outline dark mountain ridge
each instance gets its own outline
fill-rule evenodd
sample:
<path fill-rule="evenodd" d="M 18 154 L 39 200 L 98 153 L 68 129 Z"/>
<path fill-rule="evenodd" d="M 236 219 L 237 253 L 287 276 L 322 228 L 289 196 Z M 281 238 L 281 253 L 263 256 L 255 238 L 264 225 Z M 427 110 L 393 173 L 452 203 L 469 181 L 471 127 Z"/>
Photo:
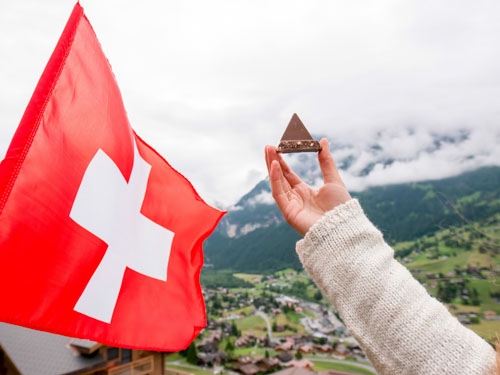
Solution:
<path fill-rule="evenodd" d="M 471 172 L 464 173 L 455 177 L 438 180 L 373 187 L 351 195 L 360 201 L 367 215 L 382 232 L 389 243 L 408 241 L 450 226 L 458 225 L 465 220 L 480 221 L 500 212 L 500 167 L 483 167 Z M 280 212 L 270 197 L 269 181 L 263 180 L 241 199 L 234 210 L 230 210 L 213 234 L 205 241 L 205 263 L 215 269 L 230 269 L 236 272 L 254 272 L 265 273 L 287 268 L 301 269 L 296 253 L 295 244 L 300 237 L 283 219 Z"/>

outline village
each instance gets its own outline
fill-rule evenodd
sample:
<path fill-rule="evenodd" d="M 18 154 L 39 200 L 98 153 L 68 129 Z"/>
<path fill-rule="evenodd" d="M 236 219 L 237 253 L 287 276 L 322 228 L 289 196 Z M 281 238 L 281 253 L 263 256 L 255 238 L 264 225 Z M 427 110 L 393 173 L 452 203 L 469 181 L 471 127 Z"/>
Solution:
<path fill-rule="evenodd" d="M 133 373 L 139 375 L 311 375 L 376 374 L 361 347 L 346 327 L 336 309 L 328 302 L 310 279 L 302 272 L 291 270 L 269 275 L 235 275 L 250 282 L 248 287 L 203 287 L 207 317 L 207 326 L 185 351 L 169 353 L 109 347 L 92 341 L 75 339 L 7 324 L 0 324 L 0 366 L 9 373 L 24 375 L 51 375 L 57 373 L 69 373 L 91 375 L 123 375 Z M 500 319 L 497 308 L 499 295 L 496 291 L 487 293 L 479 287 L 485 283 L 498 284 L 490 277 L 497 276 L 489 271 L 469 267 L 444 273 L 413 272 L 434 295 L 441 293 L 440 298 L 449 301 L 445 304 L 458 320 L 487 339 L 498 330 Z"/>
<path fill-rule="evenodd" d="M 73 338 L 0 322 L 0 373 L 19 375 L 50 375 L 66 373 L 89 375 L 130 375 L 256 375 L 272 374 L 283 375 L 317 375 L 376 374 L 356 341 L 350 334 L 333 308 L 320 302 L 322 298 L 314 286 L 301 275 L 294 272 L 285 276 L 267 278 L 264 288 L 216 288 L 203 290 L 207 313 L 207 326 L 185 351 L 177 352 L 162 352 L 107 346 L 94 341 Z M 304 299 L 284 293 L 292 290 L 297 294 L 304 293 Z"/>
<path fill-rule="evenodd" d="M 204 288 L 208 319 L 208 326 L 184 354 L 188 362 L 212 373 L 222 373 L 248 375 L 274 374 L 285 375 L 293 374 L 310 375 L 326 373 L 330 375 L 354 373 L 371 374 L 376 373 L 357 342 L 347 329 L 337 311 L 306 276 L 294 271 L 287 273 L 261 277 L 255 284 L 256 288 Z M 485 280 L 485 271 L 470 268 L 457 270 L 444 275 L 414 271 L 424 285 L 441 299 L 445 299 L 448 307 L 461 323 L 475 327 L 497 324 L 500 318 L 495 311 L 487 310 L 480 313 L 476 293 L 466 280 Z M 182 369 L 178 361 L 172 361 L 167 357 L 167 370 Z M 460 306 L 452 303 L 457 295 L 461 302 Z M 458 290 L 449 291 L 452 285 Z M 445 293 L 454 293 L 453 297 Z"/>
<path fill-rule="evenodd" d="M 293 274 L 278 278 L 268 277 L 265 283 L 266 287 L 259 290 L 243 289 L 233 290 L 224 288 L 203 289 L 209 318 L 207 327 L 198 338 L 185 353 L 189 362 L 214 373 L 233 373 L 247 375 L 279 373 L 284 375 L 288 372 L 300 371 L 301 375 L 316 374 L 327 371 L 330 375 L 351 373 L 376 374 L 359 345 L 349 332 L 332 306 L 313 301 L 322 299 L 317 290 L 307 300 L 281 293 L 292 284 L 307 286 L 304 281 L 297 281 L 297 276 Z M 180 369 L 179 362 L 175 363 L 167 358 L 167 370 L 174 368 Z"/>

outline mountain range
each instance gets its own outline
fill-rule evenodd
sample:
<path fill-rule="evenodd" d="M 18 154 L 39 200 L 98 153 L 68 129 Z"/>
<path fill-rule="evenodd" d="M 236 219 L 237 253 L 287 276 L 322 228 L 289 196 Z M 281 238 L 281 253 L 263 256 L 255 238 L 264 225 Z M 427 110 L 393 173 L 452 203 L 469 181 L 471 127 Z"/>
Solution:
<path fill-rule="evenodd" d="M 359 191 L 351 191 L 351 195 L 359 200 L 367 215 L 382 232 L 389 243 L 412 240 L 424 235 L 433 233 L 439 229 L 460 224 L 465 220 L 480 221 L 500 212 L 500 166 L 482 166 L 452 177 L 438 179 L 420 180 L 416 177 L 414 182 L 385 184 L 365 188 Z M 233 206 L 228 211 L 212 235 L 204 242 L 205 266 L 217 269 L 227 269 L 237 272 L 253 272 L 266 273 L 288 268 L 301 269 L 300 263 L 295 252 L 295 242 L 301 238 L 284 220 L 271 196 L 269 182 L 267 178 L 258 183 Z M 332 152 L 344 178 L 355 178 L 361 180 L 382 169 L 390 170 L 390 166 L 406 163 L 409 167 L 414 160 L 407 154 L 401 158 L 393 156 L 384 149 L 384 142 L 373 142 L 361 153 L 348 144 L 337 145 Z M 316 154 L 304 154 L 289 155 L 287 161 L 302 179 L 313 186 L 319 186 L 322 180 Z M 459 145 L 467 141 L 467 132 L 460 132 L 453 135 L 434 135 L 430 142 L 422 144 L 420 152 L 413 152 L 414 157 L 422 160 L 422 155 L 436 155 L 441 150 Z M 475 159 L 472 155 L 464 155 L 463 162 Z"/>

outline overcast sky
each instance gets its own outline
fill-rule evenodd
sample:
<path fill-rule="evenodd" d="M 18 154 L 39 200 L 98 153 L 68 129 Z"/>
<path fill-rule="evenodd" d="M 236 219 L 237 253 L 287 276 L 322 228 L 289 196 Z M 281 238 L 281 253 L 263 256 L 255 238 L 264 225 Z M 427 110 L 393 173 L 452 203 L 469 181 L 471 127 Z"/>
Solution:
<path fill-rule="evenodd" d="M 264 144 L 277 144 L 292 114 L 297 113 L 311 133 L 327 135 L 333 145 L 347 142 L 362 148 L 381 130 L 390 135 L 383 139 L 388 150 L 397 156 L 415 153 L 415 141 L 426 143 L 431 132 L 451 133 L 466 130 L 471 134 L 469 141 L 436 156 L 417 159 L 414 170 L 400 164 L 387 171 L 377 170 L 371 175 L 372 183 L 406 181 L 415 178 L 415 173 L 437 177 L 445 171 L 459 173 L 461 160 L 456 154 L 484 153 L 475 164 L 499 164 L 500 120 L 500 1 L 472 1 L 380 0 L 376 1 L 292 0 L 189 0 L 175 1 L 81 0 L 83 6 L 117 78 L 132 126 L 141 137 L 161 153 L 173 167 L 186 176 L 206 202 L 220 206 L 230 206 L 266 175 L 263 151 Z M 35 86 L 76 2 L 68 0 L 17 0 L 0 2 L 0 152 L 3 157 Z M 355 176 L 346 175 L 345 179 L 352 188 L 361 184 Z M 407 145 L 409 127 L 418 137 Z"/>

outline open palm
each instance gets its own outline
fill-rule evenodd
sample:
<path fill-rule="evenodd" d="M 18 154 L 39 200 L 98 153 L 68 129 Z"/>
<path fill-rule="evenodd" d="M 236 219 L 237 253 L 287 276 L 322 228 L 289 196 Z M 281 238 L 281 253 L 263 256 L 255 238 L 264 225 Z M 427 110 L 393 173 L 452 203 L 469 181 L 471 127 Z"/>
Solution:
<path fill-rule="evenodd" d="M 300 234 L 304 236 L 312 225 L 327 212 L 336 206 L 345 202 L 351 198 L 340 177 L 326 139 L 320 141 L 322 149 L 318 154 L 318 158 L 323 177 L 324 184 L 317 190 L 304 183 L 291 169 L 276 150 L 274 146 L 266 146 L 265 151 L 266 160 L 273 197 L 287 222 Z"/>

